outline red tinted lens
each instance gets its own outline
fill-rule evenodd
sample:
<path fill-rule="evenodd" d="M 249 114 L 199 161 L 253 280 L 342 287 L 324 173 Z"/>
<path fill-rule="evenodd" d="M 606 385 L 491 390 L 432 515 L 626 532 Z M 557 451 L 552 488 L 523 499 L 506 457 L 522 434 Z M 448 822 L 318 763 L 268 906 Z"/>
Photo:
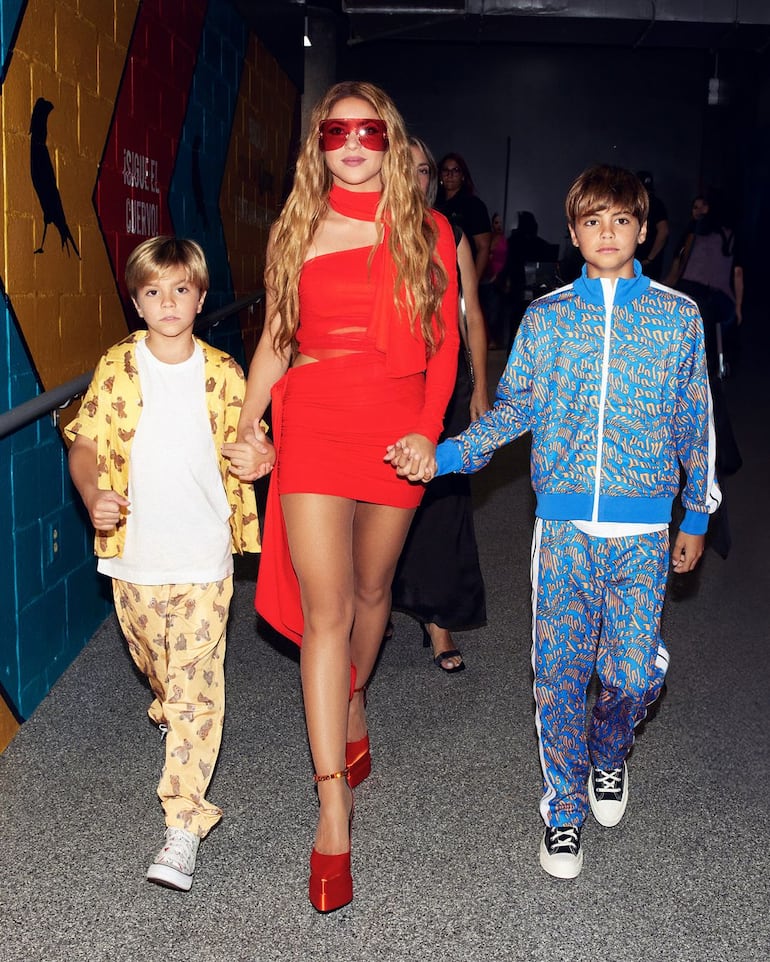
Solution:
<path fill-rule="evenodd" d="M 350 134 L 355 133 L 359 144 L 369 150 L 383 151 L 387 149 L 387 130 L 386 123 L 380 119 L 337 119 L 331 118 L 321 122 L 319 129 L 320 137 L 319 141 L 321 150 L 326 151 L 336 150 L 345 145 Z"/>

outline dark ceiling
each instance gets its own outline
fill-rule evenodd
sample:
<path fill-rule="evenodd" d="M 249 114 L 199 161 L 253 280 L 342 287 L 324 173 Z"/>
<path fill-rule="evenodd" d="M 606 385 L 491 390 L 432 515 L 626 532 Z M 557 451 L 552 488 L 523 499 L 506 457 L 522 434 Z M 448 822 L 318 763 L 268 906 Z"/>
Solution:
<path fill-rule="evenodd" d="M 306 15 L 332 17 L 336 21 L 341 42 L 350 46 L 381 42 L 576 45 L 587 44 L 631 48 L 679 48 L 721 51 L 736 50 L 764 54 L 770 51 L 770 0 L 413 0 L 391 0 L 381 3 L 363 0 L 235 0 L 236 5 L 258 31 L 267 25 L 284 28 Z"/>

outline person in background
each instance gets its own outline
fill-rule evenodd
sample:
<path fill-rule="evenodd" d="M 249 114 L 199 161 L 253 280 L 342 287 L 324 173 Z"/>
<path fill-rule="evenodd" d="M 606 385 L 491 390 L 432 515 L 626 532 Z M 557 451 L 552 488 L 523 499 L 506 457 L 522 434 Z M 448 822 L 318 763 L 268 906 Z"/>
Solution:
<path fill-rule="evenodd" d="M 476 628 L 486 624 L 485 589 L 479 563 L 469 479 L 462 476 L 448 476 L 429 486 L 412 522 L 396 571 L 392 592 L 392 607 L 416 618 L 422 626 L 424 645 L 430 647 L 434 664 L 446 672 L 457 672 L 465 667 L 461 652 L 456 647 L 451 632 Z M 467 238 L 455 227 L 460 286 L 464 308 L 460 326 L 461 340 L 456 382 L 446 411 L 442 438 L 458 433 L 490 408 L 487 384 L 487 348 L 484 321 L 479 304 L 476 274 Z M 437 167 L 432 154 L 424 142 L 412 136 L 410 143 L 417 180 L 430 207 L 436 199 Z"/>
<path fill-rule="evenodd" d="M 259 534 L 253 485 L 241 483 L 236 475 L 251 458 L 251 445 L 233 443 L 244 392 L 244 375 L 233 358 L 193 337 L 193 327 L 210 283 L 204 253 L 194 241 L 162 236 L 143 241 L 127 258 L 126 283 L 136 309 L 148 330 L 135 332 L 109 350 L 100 360 L 77 417 L 64 431 L 73 442 L 69 455 L 70 472 L 96 530 L 95 543 L 99 571 L 112 579 L 116 613 L 134 663 L 147 678 L 155 697 L 147 713 L 164 735 L 165 761 L 157 791 L 166 817 L 165 843 L 146 872 L 148 881 L 186 892 L 192 885 L 199 843 L 222 818 L 222 811 L 205 798 L 221 743 L 225 704 L 225 633 L 233 587 L 233 551 L 259 551 Z"/>
<path fill-rule="evenodd" d="M 488 346 L 491 351 L 507 345 L 507 302 L 508 298 L 507 279 L 504 271 L 507 253 L 507 244 L 500 214 L 496 212 L 492 215 L 491 224 L 492 229 L 489 259 L 483 278 L 478 282 L 479 299 L 485 320 L 488 334 Z"/>
<path fill-rule="evenodd" d="M 669 657 L 659 631 L 669 565 L 678 573 L 692 570 L 701 557 L 709 518 L 722 501 L 715 475 L 715 443 L 701 319 L 693 301 L 644 277 L 634 255 L 645 234 L 648 205 L 646 190 L 633 172 L 602 164 L 584 171 L 570 186 L 565 205 L 570 234 L 586 260 L 580 279 L 533 302 L 526 312 L 498 388 L 494 407 L 458 436 L 438 445 L 435 466 L 415 463 L 408 445 L 394 451 L 393 466 L 409 478 L 477 471 L 488 463 L 495 450 L 530 430 L 532 483 L 537 499 L 532 555 L 533 666 L 536 721 L 544 783 L 539 811 L 546 825 L 538 853 L 542 870 L 559 879 L 575 878 L 583 868 L 582 828 L 589 810 L 601 826 L 616 827 L 625 813 L 629 797 L 628 759 L 636 728 L 662 689 Z M 669 558 L 669 527 L 673 502 L 680 490 L 682 468 L 686 479 L 680 495 L 685 512 Z M 595 670 L 600 681 L 599 695 L 587 720 L 586 691 Z"/>
<path fill-rule="evenodd" d="M 452 225 L 460 228 L 468 239 L 476 268 L 477 280 L 482 278 L 486 269 L 490 251 L 492 228 L 487 208 L 483 201 L 476 195 L 472 178 L 465 160 L 457 153 L 447 153 L 439 163 L 439 188 L 437 193 L 436 208 L 445 215 Z"/>
<path fill-rule="evenodd" d="M 638 171 L 638 176 L 648 193 L 649 205 L 649 213 L 647 223 L 647 234 L 645 240 L 641 243 L 637 252 L 637 257 L 641 264 L 645 274 L 654 280 L 659 280 L 662 275 L 664 251 L 670 231 L 666 207 L 655 192 L 654 179 L 651 171 Z"/>
<path fill-rule="evenodd" d="M 364 693 L 378 655 L 390 610 L 392 577 L 422 490 L 398 477 L 386 461 L 388 447 L 397 439 L 415 451 L 415 462 L 431 463 L 455 380 L 458 350 L 456 254 L 452 229 L 444 217 L 428 209 L 416 181 L 404 123 L 391 99 L 372 83 L 346 82 L 330 87 L 312 111 L 309 131 L 297 160 L 294 186 L 270 235 L 265 276 L 266 324 L 250 366 L 238 436 L 256 451 L 249 478 L 271 473 L 255 607 L 268 623 L 301 646 L 300 665 L 305 714 L 320 809 L 310 862 L 309 899 L 318 912 L 332 912 L 353 898 L 350 852 L 352 789 L 371 773 L 371 756 Z M 267 439 L 258 422 L 272 402 L 274 444 Z"/>
<path fill-rule="evenodd" d="M 734 231 L 725 223 L 717 204 L 704 197 L 697 197 L 693 203 L 693 216 L 689 231 L 669 273 L 667 283 L 693 298 L 698 305 L 704 323 L 707 357 L 710 371 L 721 378 L 727 373 L 726 346 L 731 340 L 734 330 L 741 325 L 744 281 L 742 265 L 736 260 Z"/>
<path fill-rule="evenodd" d="M 509 284 L 511 312 L 509 341 L 505 346 L 509 351 L 524 312 L 533 295 L 533 282 L 527 283 L 527 264 L 533 268 L 540 263 L 548 263 L 553 265 L 554 280 L 556 276 L 559 254 L 559 246 L 550 243 L 538 235 L 539 226 L 534 214 L 529 211 L 519 211 L 517 226 L 509 235 L 507 242 L 506 262 L 504 272 Z"/>

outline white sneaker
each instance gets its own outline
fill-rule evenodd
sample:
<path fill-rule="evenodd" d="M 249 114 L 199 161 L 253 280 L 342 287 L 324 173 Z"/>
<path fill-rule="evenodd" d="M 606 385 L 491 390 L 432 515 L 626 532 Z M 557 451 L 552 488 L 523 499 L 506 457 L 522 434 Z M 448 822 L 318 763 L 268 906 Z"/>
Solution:
<path fill-rule="evenodd" d="M 612 827 L 618 824 L 623 816 L 628 802 L 629 786 L 627 767 L 625 762 L 621 769 L 603 770 L 592 767 L 588 778 L 588 793 L 591 810 L 598 823 L 606 827 Z"/>
<path fill-rule="evenodd" d="M 192 885 L 200 837 L 183 829 L 168 827 L 165 833 L 165 843 L 146 872 L 148 880 L 167 887 L 188 892 Z"/>
<path fill-rule="evenodd" d="M 570 879 L 577 877 L 582 869 L 583 861 L 583 854 L 580 844 L 581 826 L 565 826 L 563 827 L 546 827 L 540 847 L 540 865 L 549 874 L 557 878 Z"/>

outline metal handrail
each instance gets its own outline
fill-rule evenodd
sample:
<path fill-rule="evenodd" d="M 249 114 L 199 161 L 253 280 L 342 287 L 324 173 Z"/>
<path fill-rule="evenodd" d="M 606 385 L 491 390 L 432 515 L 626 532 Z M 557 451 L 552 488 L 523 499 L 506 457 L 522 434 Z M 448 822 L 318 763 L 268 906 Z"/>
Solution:
<path fill-rule="evenodd" d="M 3 438 L 37 420 L 47 414 L 52 414 L 55 426 L 58 422 L 58 412 L 86 392 L 94 371 L 90 371 L 39 395 L 17 406 L 6 412 L 0 413 L 0 438 Z M 211 327 L 243 309 L 257 304 L 264 298 L 265 290 L 260 290 L 222 307 L 200 316 L 196 323 L 196 328 Z"/>

